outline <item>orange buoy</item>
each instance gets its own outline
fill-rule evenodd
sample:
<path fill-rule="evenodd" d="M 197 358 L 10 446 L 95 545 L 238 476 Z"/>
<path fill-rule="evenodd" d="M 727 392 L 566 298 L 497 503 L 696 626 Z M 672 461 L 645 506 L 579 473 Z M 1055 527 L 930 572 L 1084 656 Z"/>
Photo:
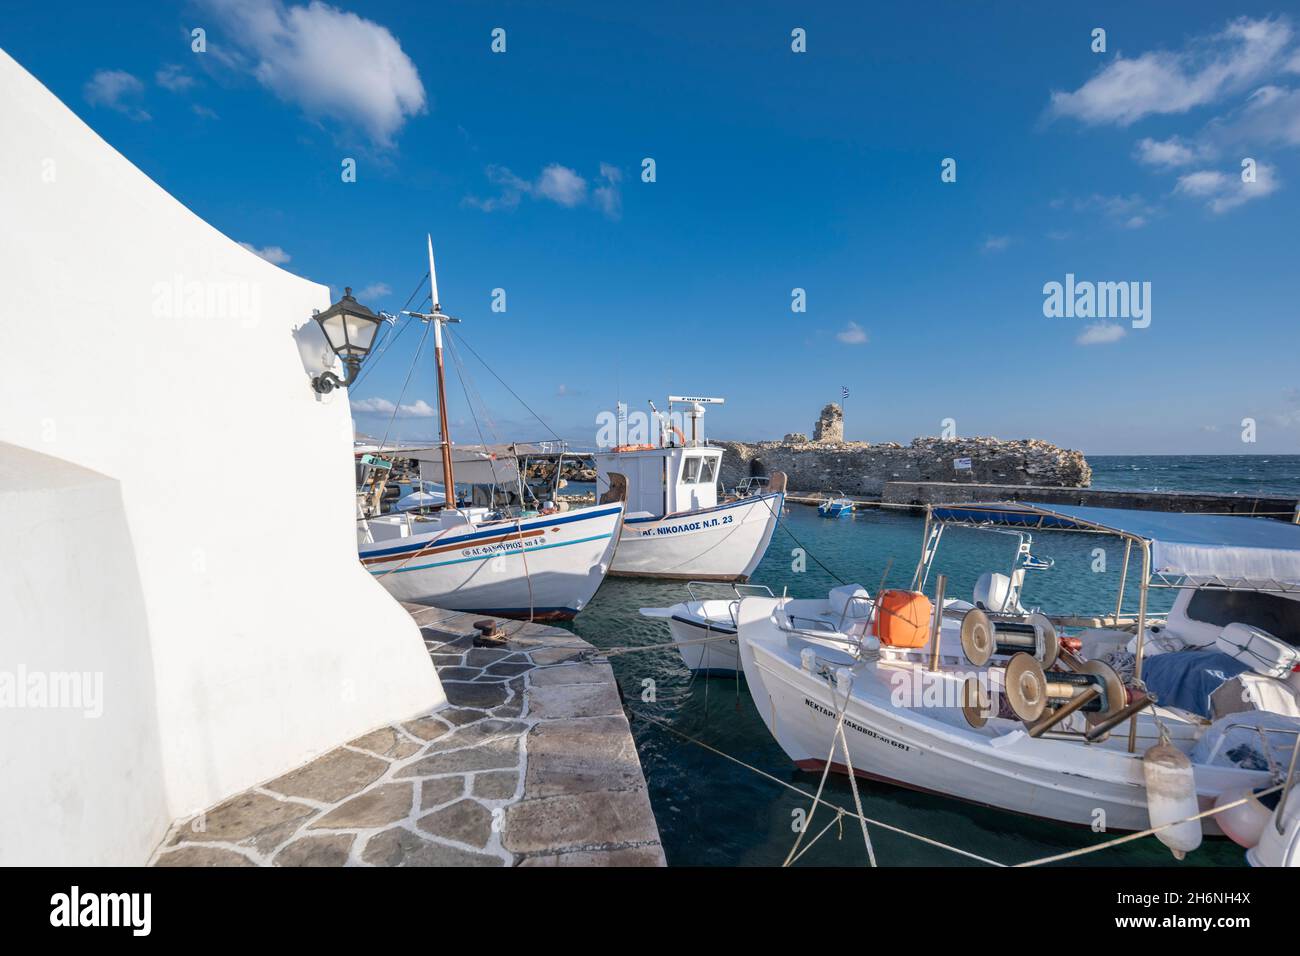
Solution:
<path fill-rule="evenodd" d="M 883 590 L 877 598 L 876 633 L 882 645 L 904 648 L 919 648 L 927 645 L 933 608 L 930 601 L 924 593 L 904 590 Z"/>

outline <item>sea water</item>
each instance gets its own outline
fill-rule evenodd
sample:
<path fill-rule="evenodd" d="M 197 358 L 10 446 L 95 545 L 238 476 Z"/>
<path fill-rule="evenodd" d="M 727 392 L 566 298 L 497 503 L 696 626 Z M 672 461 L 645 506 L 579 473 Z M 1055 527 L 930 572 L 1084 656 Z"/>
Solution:
<path fill-rule="evenodd" d="M 812 794 L 820 775 L 797 770 L 767 731 L 741 678 L 691 676 L 675 649 L 642 651 L 612 658 L 622 688 L 669 865 L 778 865 L 785 860 L 811 799 L 760 775 L 756 769 Z M 909 513 L 868 508 L 848 519 L 824 520 L 810 507 L 790 504 L 752 581 L 796 597 L 822 597 L 839 582 L 860 582 L 874 594 L 881 586 L 908 587 L 918 559 L 924 520 Z M 1015 863 L 1106 841 L 1109 835 L 859 779 L 866 816 L 1005 863 Z M 1300 496 L 1300 456 L 1199 456 L 1182 458 L 1092 458 L 1095 487 L 1160 488 Z M 1112 611 L 1124 553 L 1119 539 L 1042 531 L 1034 536 L 1034 556 L 1053 559 L 1052 569 L 1028 572 L 1022 603 L 1057 614 Z M 672 640 L 666 623 L 639 616 L 640 607 L 663 607 L 687 599 L 684 583 L 610 578 L 572 625 L 576 632 L 600 648 L 661 645 Z M 955 527 L 946 532 L 934 572 L 948 575 L 947 596 L 969 598 L 976 579 L 983 571 L 1009 572 L 1015 557 L 1016 537 Z M 876 827 L 871 834 L 880 865 L 979 865 L 961 856 Z M 866 865 L 866 855 L 857 821 L 845 817 L 842 837 L 835 826 L 802 858 L 799 865 Z M 1092 865 L 1166 865 L 1175 861 L 1153 837 L 1091 854 L 1078 861 Z M 1244 866 L 1243 850 L 1225 839 L 1208 839 L 1184 864 Z M 832 773 L 823 797 L 851 810 L 852 797 L 847 778 Z M 1135 610 L 1137 567 L 1131 569 L 1125 610 Z M 1152 612 L 1168 610 L 1170 593 L 1152 592 Z M 814 818 L 809 838 L 833 817 L 823 805 Z M 667 723 L 674 733 L 645 718 Z"/>

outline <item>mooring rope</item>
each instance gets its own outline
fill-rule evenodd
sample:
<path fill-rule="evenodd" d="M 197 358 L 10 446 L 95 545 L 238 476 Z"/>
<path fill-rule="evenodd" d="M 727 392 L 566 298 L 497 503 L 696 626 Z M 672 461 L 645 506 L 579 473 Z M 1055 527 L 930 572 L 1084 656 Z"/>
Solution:
<path fill-rule="evenodd" d="M 1205 811 L 1156 827 L 1123 835 L 1102 843 L 1047 857 L 1040 858 L 1013 865 L 1018 868 L 1044 865 L 1069 859 L 1103 850 L 1152 835 L 1169 828 L 1215 815 L 1242 805 L 1252 799 L 1250 795 L 1221 806 L 1217 806 Z M 1256 798 L 1267 796 L 1282 789 L 1286 783 L 1280 783 L 1264 790 L 1253 792 Z"/>
<path fill-rule="evenodd" d="M 626 708 L 631 715 L 660 727 L 668 732 L 749 770 L 764 778 L 804 797 L 814 797 L 809 792 L 673 727 L 665 721 L 631 708 Z M 860 815 L 825 799 L 816 798 L 819 803 L 846 816 L 856 817 L 871 825 L 990 866 L 1005 867 L 1003 863 L 885 822 Z"/>
<path fill-rule="evenodd" d="M 811 811 L 784 865 L 789 866 L 802 855 L 795 852 L 816 810 L 818 800 L 826 781 L 833 759 L 837 739 L 843 748 L 850 785 L 869 860 L 870 866 L 876 868 L 877 862 L 873 846 L 867 826 L 854 771 L 848 742 L 843 732 L 843 724 L 851 697 L 853 680 L 850 680 L 845 693 L 845 699 L 839 710 L 831 741 L 831 748 Z M 828 673 L 825 676 L 834 702 L 835 696 L 834 683 Z"/>

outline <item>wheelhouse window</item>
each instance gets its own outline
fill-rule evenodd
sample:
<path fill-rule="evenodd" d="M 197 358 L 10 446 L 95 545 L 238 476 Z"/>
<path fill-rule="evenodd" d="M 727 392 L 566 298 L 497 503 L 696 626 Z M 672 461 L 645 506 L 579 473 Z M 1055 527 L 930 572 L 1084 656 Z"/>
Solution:
<path fill-rule="evenodd" d="M 1233 591 L 1214 589 L 1201 589 L 1194 593 L 1187 606 L 1187 616 L 1193 620 L 1222 627 L 1232 623 L 1240 623 L 1263 630 L 1294 646 L 1300 646 L 1300 602 L 1280 595 L 1261 592 Z"/>
<path fill-rule="evenodd" d="M 716 469 L 718 459 L 713 457 L 703 458 L 703 462 L 699 482 L 703 484 L 711 484 L 715 481 Z"/>
<path fill-rule="evenodd" d="M 700 479 L 700 474 L 702 459 L 696 455 L 685 458 L 683 469 L 682 482 L 688 484 L 698 483 Z"/>

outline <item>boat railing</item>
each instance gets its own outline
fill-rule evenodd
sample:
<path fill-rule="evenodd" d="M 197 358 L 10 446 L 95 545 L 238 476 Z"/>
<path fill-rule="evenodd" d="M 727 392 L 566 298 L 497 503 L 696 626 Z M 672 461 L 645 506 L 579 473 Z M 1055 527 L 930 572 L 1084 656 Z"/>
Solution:
<path fill-rule="evenodd" d="M 1274 814 L 1274 824 L 1278 833 L 1283 834 L 1285 830 L 1285 822 L 1284 813 L 1287 802 L 1295 784 L 1297 768 L 1297 755 L 1300 755 L 1300 734 L 1297 738 L 1292 750 L 1291 758 L 1284 786 L 1279 797 L 1278 804 Z"/>
<path fill-rule="evenodd" d="M 775 596 L 769 587 L 765 585 L 753 584 L 731 583 L 730 588 L 738 600 L 748 596 L 762 596 L 771 597 Z M 692 601 L 699 602 L 703 600 L 696 593 L 695 588 L 711 587 L 716 588 L 721 586 L 722 582 L 693 580 L 687 582 L 686 588 Z M 742 589 L 748 589 L 748 592 L 742 592 Z"/>

